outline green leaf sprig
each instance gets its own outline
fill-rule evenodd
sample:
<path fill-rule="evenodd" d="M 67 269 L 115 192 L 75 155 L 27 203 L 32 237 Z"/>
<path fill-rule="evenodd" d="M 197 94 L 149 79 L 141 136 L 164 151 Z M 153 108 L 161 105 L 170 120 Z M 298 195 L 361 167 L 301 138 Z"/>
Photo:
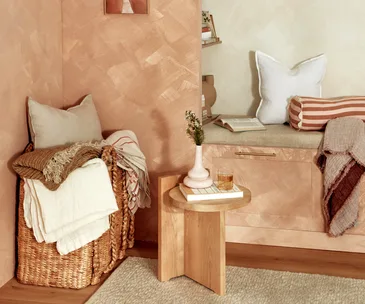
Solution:
<path fill-rule="evenodd" d="M 197 118 L 195 113 L 189 110 L 185 112 L 185 118 L 188 123 L 187 130 L 186 128 L 186 133 L 188 137 L 192 139 L 195 144 L 199 146 L 204 142 L 204 131 L 202 125 L 202 124 L 199 118 Z"/>

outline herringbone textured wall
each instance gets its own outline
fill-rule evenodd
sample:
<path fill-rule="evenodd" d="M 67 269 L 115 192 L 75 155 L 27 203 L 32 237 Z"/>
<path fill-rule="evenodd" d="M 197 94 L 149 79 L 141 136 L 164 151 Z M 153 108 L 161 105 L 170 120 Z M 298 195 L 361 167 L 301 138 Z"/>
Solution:
<path fill-rule="evenodd" d="M 13 276 L 15 259 L 15 190 L 16 178 L 11 169 L 11 162 L 22 150 L 28 141 L 28 134 L 26 122 L 26 96 L 31 96 L 43 103 L 58 107 L 74 104 L 83 95 L 93 92 L 104 130 L 133 129 L 139 138 L 141 146 L 147 157 L 152 180 L 153 209 L 137 212 L 137 239 L 157 239 L 157 176 L 164 172 L 185 171 L 193 162 L 193 146 L 186 138 L 184 131 L 185 126 L 184 113 L 186 109 L 198 110 L 200 97 L 199 79 L 200 61 L 200 0 L 151 0 L 150 15 L 103 15 L 103 0 L 0 0 L 0 35 L 1 39 L 0 58 L 1 73 L 0 92 L 1 102 L 0 137 L 1 146 L 0 155 L 0 231 L 2 235 L 0 245 L 0 286 Z"/>
<path fill-rule="evenodd" d="M 200 95 L 200 0 L 150 0 L 150 15 L 103 15 L 103 0 L 62 0 L 63 20 L 63 72 L 64 94 L 66 105 L 71 105 L 84 94 L 93 93 L 104 130 L 131 129 L 137 134 L 141 147 L 147 158 L 152 182 L 153 207 L 149 210 L 137 211 L 137 239 L 157 240 L 157 176 L 164 172 L 182 171 L 193 164 L 193 144 L 189 142 L 185 135 L 184 113 L 187 108 L 198 111 Z"/>
<path fill-rule="evenodd" d="M 1 235 L 0 248 L 0 286 L 12 277 L 14 273 L 15 255 L 15 241 L 16 177 L 10 168 L 15 155 L 21 152 L 28 141 L 28 132 L 26 122 L 26 96 L 30 95 L 44 103 L 58 107 L 62 107 L 62 63 L 61 4 L 60 0 L 0 0 L 0 103 L 1 107 L 0 122 L 0 221 L 0 231 Z"/>

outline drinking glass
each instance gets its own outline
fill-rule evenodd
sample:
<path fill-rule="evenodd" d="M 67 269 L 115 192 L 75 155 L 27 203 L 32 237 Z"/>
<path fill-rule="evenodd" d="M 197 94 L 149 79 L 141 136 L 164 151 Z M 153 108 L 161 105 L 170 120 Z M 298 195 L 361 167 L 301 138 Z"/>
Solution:
<path fill-rule="evenodd" d="M 224 168 L 220 168 L 217 172 L 217 188 L 221 190 L 232 190 L 233 188 L 233 171 L 229 169 Z"/>

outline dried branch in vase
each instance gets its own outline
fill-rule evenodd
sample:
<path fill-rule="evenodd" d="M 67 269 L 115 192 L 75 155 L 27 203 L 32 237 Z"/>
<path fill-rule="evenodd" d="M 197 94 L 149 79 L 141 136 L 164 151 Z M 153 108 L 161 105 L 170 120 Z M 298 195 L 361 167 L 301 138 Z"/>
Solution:
<path fill-rule="evenodd" d="M 188 124 L 186 131 L 186 134 L 193 140 L 196 145 L 201 146 L 204 141 L 204 132 L 201 121 L 197 117 L 195 113 L 189 110 L 185 112 L 185 119 L 187 120 Z"/>

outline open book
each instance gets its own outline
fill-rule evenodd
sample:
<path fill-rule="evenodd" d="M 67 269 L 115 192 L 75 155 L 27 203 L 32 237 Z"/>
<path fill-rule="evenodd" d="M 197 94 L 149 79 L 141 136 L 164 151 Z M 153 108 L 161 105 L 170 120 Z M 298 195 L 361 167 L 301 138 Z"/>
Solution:
<path fill-rule="evenodd" d="M 220 118 L 213 123 L 227 129 L 231 131 L 232 132 L 255 131 L 266 130 L 265 126 L 261 124 L 261 122 L 256 118 Z"/>

